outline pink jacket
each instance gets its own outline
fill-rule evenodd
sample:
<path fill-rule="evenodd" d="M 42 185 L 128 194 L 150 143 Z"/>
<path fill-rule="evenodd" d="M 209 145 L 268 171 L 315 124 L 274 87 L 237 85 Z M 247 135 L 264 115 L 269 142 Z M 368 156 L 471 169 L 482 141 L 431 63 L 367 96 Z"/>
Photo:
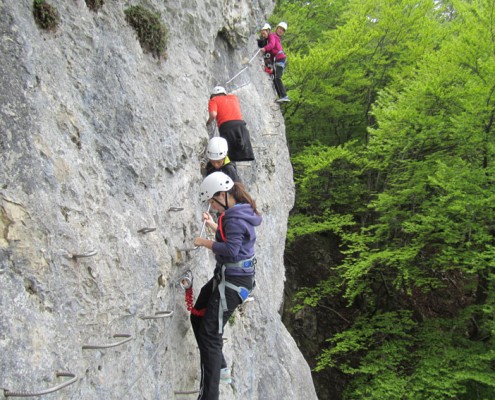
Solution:
<path fill-rule="evenodd" d="M 286 58 L 286 56 L 283 50 L 281 43 L 280 37 L 275 33 L 270 33 L 268 37 L 268 43 L 264 48 L 264 50 L 272 55 L 272 59 L 276 60 L 281 60 Z"/>

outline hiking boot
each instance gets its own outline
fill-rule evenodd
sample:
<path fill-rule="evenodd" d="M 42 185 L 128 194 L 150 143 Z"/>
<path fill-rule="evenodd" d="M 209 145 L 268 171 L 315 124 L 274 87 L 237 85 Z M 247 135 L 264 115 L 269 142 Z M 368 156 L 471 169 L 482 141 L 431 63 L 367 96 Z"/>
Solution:
<path fill-rule="evenodd" d="M 290 102 L 291 101 L 289 97 L 287 96 L 280 98 L 276 100 L 277 103 L 288 102 Z"/>
<path fill-rule="evenodd" d="M 224 368 L 220 370 L 220 383 L 227 384 L 233 383 L 232 382 L 231 372 L 229 368 Z"/>

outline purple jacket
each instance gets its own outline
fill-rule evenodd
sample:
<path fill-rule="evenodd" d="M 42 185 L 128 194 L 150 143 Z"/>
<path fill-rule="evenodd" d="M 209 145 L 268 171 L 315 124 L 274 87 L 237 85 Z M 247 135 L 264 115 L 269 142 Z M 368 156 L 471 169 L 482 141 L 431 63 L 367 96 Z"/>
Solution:
<path fill-rule="evenodd" d="M 219 219 L 219 226 L 216 233 L 216 240 L 213 244 L 212 249 L 218 263 L 231 263 L 250 258 L 254 256 L 254 246 L 256 239 L 255 227 L 260 225 L 262 221 L 261 216 L 255 214 L 250 204 L 238 204 L 230 208 Z M 224 241 L 220 232 L 221 227 L 225 241 Z"/>
<path fill-rule="evenodd" d="M 264 48 L 266 52 L 271 54 L 272 55 L 272 59 L 277 60 L 285 59 L 286 57 L 281 44 L 281 40 L 279 36 L 275 33 L 270 33 L 268 37 L 268 43 Z"/>

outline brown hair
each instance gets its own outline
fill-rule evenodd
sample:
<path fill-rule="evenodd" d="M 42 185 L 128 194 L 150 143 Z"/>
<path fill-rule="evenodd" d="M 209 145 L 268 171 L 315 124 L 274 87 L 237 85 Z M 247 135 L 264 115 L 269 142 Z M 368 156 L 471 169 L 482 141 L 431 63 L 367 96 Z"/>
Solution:
<path fill-rule="evenodd" d="M 234 186 L 227 192 L 233 196 L 237 203 L 243 203 L 250 204 L 254 212 L 258 215 L 260 215 L 259 211 L 257 209 L 255 200 L 254 200 L 251 196 L 246 190 L 243 184 L 235 181 Z"/>

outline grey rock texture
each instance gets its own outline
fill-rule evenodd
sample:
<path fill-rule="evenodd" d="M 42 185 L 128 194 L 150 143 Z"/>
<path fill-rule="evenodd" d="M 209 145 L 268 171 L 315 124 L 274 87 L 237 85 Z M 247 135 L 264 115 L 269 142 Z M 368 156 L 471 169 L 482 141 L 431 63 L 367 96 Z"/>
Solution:
<path fill-rule="evenodd" d="M 34 23 L 31 0 L 1 0 L 0 5 L 0 333 L 0 389 L 36 392 L 57 386 L 68 378 L 56 377 L 56 371 L 71 371 L 78 381 L 42 398 L 53 399 L 154 399 L 196 398 L 176 395 L 175 391 L 199 388 L 199 356 L 178 279 L 187 269 L 193 270 L 195 292 L 211 277 L 215 262 L 206 249 L 190 250 L 201 226 L 201 215 L 204 205 L 199 203 L 200 163 L 210 133 L 205 126 L 210 88 L 232 78 L 256 52 L 255 31 L 274 8 L 272 0 L 238 1 L 197 0 L 128 2 L 108 0 L 98 12 L 91 11 L 83 0 L 50 0 L 60 13 L 61 23 L 56 32 L 44 32 Z M 252 138 L 256 161 L 239 165 L 239 173 L 263 212 L 264 222 L 258 230 L 257 254 L 258 269 L 255 301 L 244 304 L 226 328 L 225 353 L 234 377 L 233 384 L 221 386 L 221 399 L 316 399 L 309 368 L 280 319 L 284 282 L 283 254 L 288 213 L 295 197 L 282 115 L 273 102 L 275 98 L 271 81 L 262 70 L 259 57 L 226 87 L 239 96 Z M 159 13 L 164 24 L 170 28 L 167 59 L 161 61 L 143 52 L 133 29 L 125 21 L 124 10 L 131 4 L 141 4 Z M 167 310 L 172 315 L 156 319 L 142 319 Z M 102 349 L 82 348 L 95 345 L 106 347 Z"/>

